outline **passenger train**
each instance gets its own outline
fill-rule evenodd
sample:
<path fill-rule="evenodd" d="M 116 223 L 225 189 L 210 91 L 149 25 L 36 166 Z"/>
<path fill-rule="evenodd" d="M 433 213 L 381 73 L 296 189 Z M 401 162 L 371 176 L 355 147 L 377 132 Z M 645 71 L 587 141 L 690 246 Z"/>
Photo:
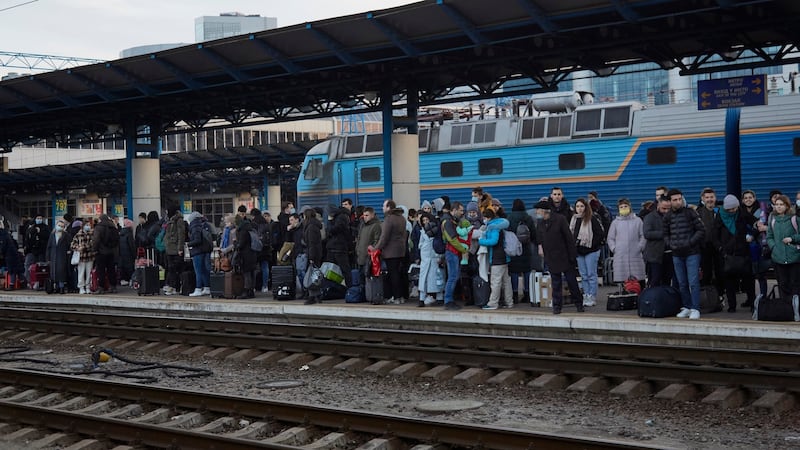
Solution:
<path fill-rule="evenodd" d="M 635 206 L 653 198 L 655 188 L 664 185 L 681 189 L 690 203 L 698 203 L 702 188 L 713 187 L 721 199 L 726 193 L 725 148 L 736 140 L 740 144 L 742 188 L 754 190 L 760 200 L 766 200 L 771 189 L 779 189 L 793 197 L 800 185 L 800 95 L 771 96 L 767 106 L 742 107 L 737 127 L 726 127 L 726 110 L 698 110 L 697 104 L 678 104 L 646 107 L 638 102 L 595 103 L 581 102 L 581 93 L 568 93 L 576 99 L 574 108 L 551 108 L 549 113 L 532 109 L 526 114 L 511 114 L 507 117 L 451 120 L 418 130 L 420 198 L 429 201 L 446 194 L 452 200 L 469 200 L 472 187 L 481 186 L 510 209 L 513 200 L 520 197 L 529 209 L 540 197 L 547 196 L 553 186 L 560 186 L 570 203 L 594 190 L 615 211 L 617 198 L 628 197 Z M 339 203 L 344 197 L 353 198 L 354 204 L 373 206 L 378 212 L 384 199 L 382 147 L 381 134 L 336 136 L 312 148 L 306 155 L 297 184 L 298 205 L 323 206 Z M 536 96 L 529 102 L 536 106 Z M 404 169 L 395 165 L 395 171 Z"/>

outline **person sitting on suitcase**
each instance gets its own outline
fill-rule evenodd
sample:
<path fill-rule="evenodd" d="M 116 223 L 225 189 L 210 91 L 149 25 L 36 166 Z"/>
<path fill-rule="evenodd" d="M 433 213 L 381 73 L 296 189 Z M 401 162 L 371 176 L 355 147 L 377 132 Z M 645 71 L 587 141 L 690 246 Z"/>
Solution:
<path fill-rule="evenodd" d="M 575 301 L 577 312 L 583 312 L 584 308 L 577 281 L 577 253 L 574 239 L 564 215 L 551 213 L 551 204 L 547 201 L 539 201 L 535 206 L 537 216 L 541 216 L 542 220 L 536 231 L 539 255 L 543 257 L 552 276 L 553 298 L 553 314 L 560 314 L 563 306 L 562 275 L 566 278 L 569 288 L 570 294 Z"/>
<path fill-rule="evenodd" d="M 683 305 L 676 317 L 695 320 L 700 318 L 700 283 L 699 274 L 701 258 L 701 251 L 705 241 L 705 227 L 696 211 L 685 206 L 685 202 L 681 191 L 673 188 L 669 190 L 667 195 L 670 199 L 671 209 L 664 217 L 663 230 L 666 247 L 672 250 L 675 276 L 678 282 Z"/>

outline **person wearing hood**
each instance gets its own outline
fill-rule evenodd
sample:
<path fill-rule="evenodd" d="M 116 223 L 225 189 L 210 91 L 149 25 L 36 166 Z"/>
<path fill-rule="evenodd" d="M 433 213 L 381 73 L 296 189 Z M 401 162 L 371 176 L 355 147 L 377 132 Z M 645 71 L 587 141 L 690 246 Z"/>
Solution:
<path fill-rule="evenodd" d="M 645 276 L 645 266 L 643 254 L 646 242 L 644 235 L 642 221 L 636 214 L 632 213 L 631 203 L 628 199 L 623 198 L 618 201 L 618 216 L 612 221 L 607 238 L 609 249 L 614 255 L 613 262 L 613 282 L 622 283 L 633 277 L 642 282 Z"/>
<path fill-rule="evenodd" d="M 434 241 L 437 237 L 443 247 L 441 232 L 435 217 L 431 213 L 422 212 L 419 219 L 420 231 L 417 242 L 415 255 L 420 267 L 420 271 L 418 283 L 418 287 L 420 295 L 419 307 L 430 306 L 436 303 L 438 297 L 442 297 L 444 290 L 444 275 L 441 271 L 438 262 L 442 255 L 436 252 L 434 245 Z"/>
<path fill-rule="evenodd" d="M 124 286 L 128 284 L 135 270 L 135 259 L 137 254 L 134 236 L 133 222 L 126 217 L 123 221 L 123 226 L 120 232 L 119 264 L 121 280 L 120 284 Z"/>
<path fill-rule="evenodd" d="M 255 278 L 255 274 L 258 264 L 258 255 L 252 248 L 252 237 L 249 231 L 257 231 L 252 221 L 253 211 L 259 210 L 251 210 L 250 214 L 244 217 L 241 221 L 236 230 L 237 239 L 234 245 L 235 249 L 233 265 L 237 267 L 243 276 L 243 292 L 235 298 L 242 299 L 249 299 L 255 297 L 255 288 L 254 284 Z"/>
<path fill-rule="evenodd" d="M 66 230 L 66 223 L 62 220 L 58 220 L 54 229 L 50 235 L 46 244 L 45 251 L 45 257 L 50 267 L 50 277 L 51 281 L 54 285 L 54 292 L 65 294 L 65 288 L 69 275 L 70 258 L 69 254 L 71 242 L 68 234 Z"/>
<path fill-rule="evenodd" d="M 325 242 L 326 254 L 325 260 L 338 265 L 345 277 L 345 281 L 348 288 L 351 284 L 350 275 L 351 266 L 350 265 L 349 251 L 351 246 L 352 235 L 350 227 L 350 210 L 345 207 L 337 207 L 331 204 L 330 213 L 333 219 L 329 221 L 329 226 Z M 317 261 L 318 266 L 321 261 Z"/>
<path fill-rule="evenodd" d="M 155 245 L 155 240 L 159 233 L 161 228 L 161 222 L 157 211 L 150 211 L 147 215 L 146 220 L 139 231 L 135 236 L 138 246 L 147 249 L 152 249 Z"/>
<path fill-rule="evenodd" d="M 192 260 L 195 273 L 195 290 L 188 295 L 194 297 L 212 294 L 210 293 L 210 284 L 211 262 L 210 256 L 213 249 L 213 240 L 209 239 L 211 235 L 211 231 L 202 215 L 198 211 L 193 211 L 187 218 L 189 225 L 189 233 L 187 242 Z"/>
<path fill-rule="evenodd" d="M 505 232 L 509 226 L 509 222 L 506 218 L 497 217 L 495 211 L 491 208 L 487 208 L 482 212 L 486 229 L 478 241 L 479 245 L 487 247 L 489 253 L 488 260 L 491 267 L 490 274 L 490 294 L 489 301 L 481 309 L 486 310 L 498 310 L 501 291 L 504 295 L 502 308 L 513 308 L 512 285 L 508 270 L 510 258 L 504 250 Z"/>
<path fill-rule="evenodd" d="M 390 305 L 403 303 L 406 292 L 404 279 L 406 274 L 402 267 L 407 251 L 407 240 L 406 221 L 402 215 L 402 211 L 392 199 L 386 199 L 383 204 L 384 219 L 382 226 L 380 240 L 374 248 L 380 250 L 382 259 L 386 262 L 388 274 L 388 283 L 384 295 Z"/>
<path fill-rule="evenodd" d="M 23 262 L 20 256 L 18 243 L 13 238 L 9 232 L 10 226 L 9 222 L 0 216 L 0 256 L 5 261 L 5 265 L 9 275 L 9 283 L 5 286 L 5 290 L 13 290 L 17 282 L 18 277 L 23 276 L 24 272 Z"/>
<path fill-rule="evenodd" d="M 96 225 L 93 234 L 92 241 L 95 254 L 95 268 L 97 275 L 98 287 L 94 294 L 105 294 L 105 285 L 108 285 L 111 293 L 116 293 L 116 277 L 115 262 L 119 252 L 120 238 L 118 227 L 107 214 L 103 214 Z"/>
<path fill-rule="evenodd" d="M 91 272 L 94 266 L 96 253 L 94 249 L 92 224 L 91 220 L 87 220 L 71 240 L 71 249 L 73 253 L 77 252 L 80 256 L 77 266 L 77 286 L 80 294 L 90 294 Z"/>
<path fill-rule="evenodd" d="M 186 238 L 186 228 L 184 219 L 180 210 L 176 208 L 168 210 L 168 221 L 165 225 L 164 240 L 166 264 L 166 276 L 165 285 L 163 289 L 165 295 L 173 295 L 177 293 L 176 286 L 179 286 L 180 280 L 180 273 L 182 270 L 184 259 L 184 253 Z"/>

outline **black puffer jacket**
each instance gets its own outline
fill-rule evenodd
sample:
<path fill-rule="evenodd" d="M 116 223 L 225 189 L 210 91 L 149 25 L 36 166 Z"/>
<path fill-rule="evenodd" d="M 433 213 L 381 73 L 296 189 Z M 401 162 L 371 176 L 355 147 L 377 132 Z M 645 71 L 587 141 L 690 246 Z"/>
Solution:
<path fill-rule="evenodd" d="M 349 210 L 342 207 L 336 211 L 332 221 L 330 222 L 330 226 L 326 241 L 326 248 L 328 252 L 346 253 L 350 247 L 350 240 L 353 238 L 350 230 L 350 221 Z"/>
<path fill-rule="evenodd" d="M 690 208 L 683 207 L 676 211 L 671 210 L 663 217 L 663 230 L 666 247 L 673 251 L 674 256 L 686 256 L 699 253 L 704 242 L 706 231 L 704 226 L 697 212 Z"/>

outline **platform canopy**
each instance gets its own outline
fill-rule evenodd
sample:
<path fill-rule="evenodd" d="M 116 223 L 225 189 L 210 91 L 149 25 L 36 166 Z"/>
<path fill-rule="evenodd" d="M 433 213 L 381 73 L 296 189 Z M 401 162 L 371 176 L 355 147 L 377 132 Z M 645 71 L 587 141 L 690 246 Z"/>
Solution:
<path fill-rule="evenodd" d="M 51 137 L 61 142 L 108 139 L 121 128 L 156 124 L 166 130 L 181 121 L 200 128 L 213 119 L 223 119 L 234 126 L 253 119 L 269 122 L 380 109 L 380 92 L 391 92 L 399 107 L 410 92 L 417 92 L 422 105 L 448 101 L 456 86 L 468 86 L 473 99 L 494 96 L 507 80 L 532 79 L 529 92 L 552 90 L 574 70 L 588 70 L 607 76 L 623 65 L 652 62 L 665 69 L 680 67 L 685 74 L 717 70 L 715 61 L 736 61 L 743 55 L 756 55 L 738 64 L 738 68 L 794 62 L 800 19 L 800 2 L 794 0 L 430 0 L 395 8 L 369 12 L 196 44 L 151 54 L 4 81 L 0 83 L 0 145 L 8 152 L 16 143 Z"/>

